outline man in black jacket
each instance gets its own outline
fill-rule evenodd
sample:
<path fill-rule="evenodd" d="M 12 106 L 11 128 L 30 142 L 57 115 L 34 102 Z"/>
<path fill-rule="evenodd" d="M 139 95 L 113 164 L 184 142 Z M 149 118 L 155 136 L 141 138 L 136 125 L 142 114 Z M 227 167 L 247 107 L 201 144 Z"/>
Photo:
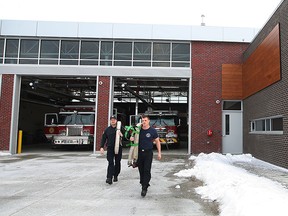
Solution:
<path fill-rule="evenodd" d="M 115 142 L 117 127 L 116 129 L 117 123 L 117 119 L 114 115 L 110 117 L 110 126 L 106 128 L 102 136 L 100 152 L 102 153 L 100 154 L 104 154 L 104 147 L 106 144 L 107 148 L 107 158 L 108 162 L 107 175 L 106 183 L 110 184 L 111 186 L 112 182 L 112 177 L 114 182 L 118 182 L 118 176 L 120 172 L 121 168 L 122 151 L 122 147 L 121 138 L 120 140 L 119 150 L 118 154 L 115 154 L 114 150 L 115 146 Z M 121 137 L 123 136 L 121 132 L 120 134 Z"/>

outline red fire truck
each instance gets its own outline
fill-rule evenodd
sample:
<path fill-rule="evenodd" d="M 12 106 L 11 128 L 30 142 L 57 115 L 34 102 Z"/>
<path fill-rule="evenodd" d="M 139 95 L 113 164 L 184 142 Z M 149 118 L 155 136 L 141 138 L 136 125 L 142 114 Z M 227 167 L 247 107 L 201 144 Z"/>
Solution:
<path fill-rule="evenodd" d="M 59 113 L 45 113 L 45 121 L 44 130 L 46 138 L 51 141 L 52 145 L 89 145 L 93 144 L 94 140 L 94 129 L 95 115 L 95 111 L 94 107 L 90 106 L 66 106 L 61 108 Z"/>
<path fill-rule="evenodd" d="M 149 116 L 150 120 L 150 126 L 154 127 L 156 129 L 159 136 L 160 142 L 161 144 L 165 144 L 168 149 L 168 145 L 179 145 L 178 129 L 179 123 L 179 118 L 178 113 L 177 111 L 159 110 L 155 110 L 153 111 L 147 111 L 146 110 L 145 115 Z M 130 123 L 131 121 L 133 126 L 133 122 L 138 121 L 138 120 L 141 116 L 142 115 L 139 115 L 135 116 L 131 116 L 130 119 Z"/>

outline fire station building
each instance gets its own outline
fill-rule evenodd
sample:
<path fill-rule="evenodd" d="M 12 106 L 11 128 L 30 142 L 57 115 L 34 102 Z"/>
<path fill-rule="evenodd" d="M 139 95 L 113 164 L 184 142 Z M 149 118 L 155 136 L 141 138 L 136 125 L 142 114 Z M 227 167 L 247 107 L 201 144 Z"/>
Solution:
<path fill-rule="evenodd" d="M 72 104 L 82 106 L 93 105 L 95 113 L 94 151 L 99 150 L 102 133 L 109 123 L 109 115 L 116 114 L 127 126 L 131 116 L 148 110 L 177 111 L 179 118 L 178 133 L 182 149 L 189 154 L 217 152 L 234 154 L 249 153 L 258 158 L 280 166 L 288 168 L 288 123 L 287 116 L 288 102 L 287 98 L 288 74 L 288 16 L 288 1 L 283 1 L 262 29 L 225 27 L 153 25 L 31 21 L 0 20 L 0 150 L 16 154 L 18 138 L 18 131 L 22 129 L 24 145 L 43 142 L 44 121 L 45 113 L 57 113 L 61 107 Z"/>

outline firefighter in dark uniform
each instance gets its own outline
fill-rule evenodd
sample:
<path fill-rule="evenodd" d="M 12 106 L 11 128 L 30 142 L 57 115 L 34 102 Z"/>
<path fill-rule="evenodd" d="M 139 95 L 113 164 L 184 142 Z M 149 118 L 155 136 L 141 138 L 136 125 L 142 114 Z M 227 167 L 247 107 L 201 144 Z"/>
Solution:
<path fill-rule="evenodd" d="M 121 140 L 123 135 L 120 133 L 121 138 L 120 141 L 119 150 L 118 154 L 115 154 L 114 150 L 115 146 L 116 130 L 117 131 L 116 127 L 117 125 L 117 119 L 114 115 L 110 117 L 110 126 L 106 128 L 102 136 L 101 142 L 101 146 L 100 150 L 101 154 L 104 154 L 104 148 L 105 144 L 107 147 L 107 157 L 108 163 L 106 184 L 107 183 L 111 185 L 112 183 L 112 178 L 114 182 L 118 182 L 118 176 L 121 170 L 122 149 L 122 145 Z"/>
<path fill-rule="evenodd" d="M 138 157 L 137 163 L 140 176 L 140 183 L 142 186 L 141 196 L 145 198 L 149 185 L 150 187 L 149 181 L 150 183 L 151 175 L 151 169 L 153 157 L 153 141 L 154 143 L 155 141 L 158 152 L 157 156 L 158 160 L 161 160 L 161 144 L 156 129 L 152 127 L 150 127 L 150 120 L 149 116 L 142 116 L 142 125 L 139 136 Z M 134 137 L 131 137 L 130 140 L 134 142 Z"/>

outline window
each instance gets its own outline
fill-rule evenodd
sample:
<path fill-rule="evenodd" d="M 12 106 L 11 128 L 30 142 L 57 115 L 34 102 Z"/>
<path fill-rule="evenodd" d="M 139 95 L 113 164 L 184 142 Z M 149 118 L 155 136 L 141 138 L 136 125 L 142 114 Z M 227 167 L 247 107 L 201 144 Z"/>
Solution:
<path fill-rule="evenodd" d="M 189 67 L 190 65 L 190 44 L 186 43 L 173 43 L 172 46 L 172 67 Z"/>
<path fill-rule="evenodd" d="M 223 110 L 242 110 L 242 102 L 240 101 L 223 101 Z"/>
<path fill-rule="evenodd" d="M 272 131 L 283 131 L 283 118 L 273 118 L 275 119 L 271 119 L 271 121 L 272 125 L 271 123 L 272 129 L 271 127 Z"/>
<path fill-rule="evenodd" d="M 6 42 L 5 59 L 5 63 L 8 64 L 17 64 L 18 52 L 19 40 L 17 39 L 7 39 Z"/>
<path fill-rule="evenodd" d="M 225 117 L 225 135 L 230 135 L 230 115 L 226 114 Z"/>
<path fill-rule="evenodd" d="M 170 67 L 170 43 L 153 43 L 153 63 L 152 65 L 156 67 Z"/>
<path fill-rule="evenodd" d="M 265 133 L 270 134 L 268 133 L 275 134 L 283 134 L 283 117 L 268 117 L 270 118 L 266 118 L 253 120 L 250 121 L 250 133 Z"/>
<path fill-rule="evenodd" d="M 22 38 L 20 45 L 20 52 L 19 59 L 20 57 L 19 63 L 22 64 L 38 64 L 38 60 L 39 44 L 39 40 L 23 39 Z"/>
<path fill-rule="evenodd" d="M 123 40 L 119 41 L 107 40 L 102 41 L 99 39 L 85 39 L 45 38 L 32 38 L 28 39 L 23 37 L 19 39 L 13 38 L 6 38 L 2 37 L 0 40 L 0 64 L 26 64 L 65 65 L 118 66 L 141 67 L 190 67 L 191 63 L 191 46 L 190 42 L 155 41 L 155 42 L 149 40 L 145 41 L 133 41 Z"/>
<path fill-rule="evenodd" d="M 256 123 L 256 131 L 265 131 L 265 120 L 257 120 Z"/>
<path fill-rule="evenodd" d="M 133 61 L 133 66 L 151 66 L 151 45 L 153 45 L 149 42 L 135 42 L 134 44 Z"/>
<path fill-rule="evenodd" d="M 98 65 L 99 53 L 99 42 L 97 41 L 82 41 L 81 43 L 80 64 L 83 65 Z"/>
<path fill-rule="evenodd" d="M 107 42 L 101 42 L 100 57 L 100 65 L 109 66 L 113 65 L 112 64 L 113 48 L 113 42 L 109 42 L 105 41 Z"/>
<path fill-rule="evenodd" d="M 76 65 L 78 64 L 79 52 L 79 41 L 61 41 L 61 45 L 60 60 L 60 64 L 63 65 Z"/>
<path fill-rule="evenodd" d="M 3 58 L 4 48 L 4 39 L 0 39 L 0 64 L 4 63 L 3 62 Z"/>
<path fill-rule="evenodd" d="M 40 64 L 58 64 L 59 52 L 59 40 L 41 40 L 40 53 Z"/>
<path fill-rule="evenodd" d="M 132 64 L 132 43 L 130 42 L 115 42 L 114 53 L 114 65 L 117 66 L 131 66 Z"/>

